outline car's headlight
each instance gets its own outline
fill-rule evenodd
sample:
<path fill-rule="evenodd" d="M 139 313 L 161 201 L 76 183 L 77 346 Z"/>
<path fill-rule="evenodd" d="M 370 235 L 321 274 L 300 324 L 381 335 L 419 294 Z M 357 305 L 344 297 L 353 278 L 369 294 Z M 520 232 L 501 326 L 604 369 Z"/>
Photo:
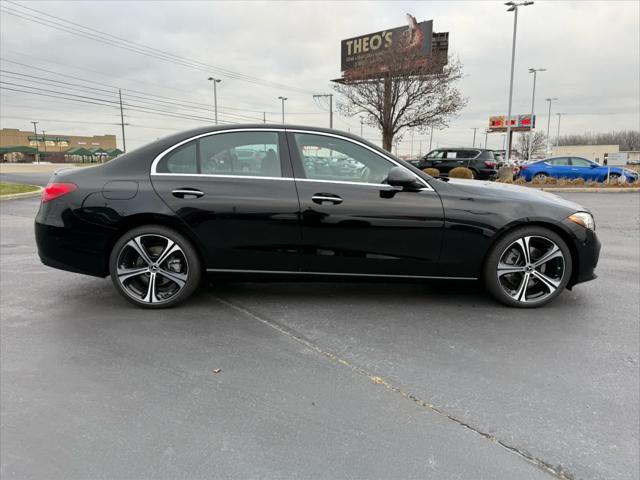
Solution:
<path fill-rule="evenodd" d="M 568 219 L 577 224 L 581 226 L 590 230 L 595 231 L 595 224 L 593 216 L 589 213 L 585 212 L 576 212 L 568 217 Z"/>

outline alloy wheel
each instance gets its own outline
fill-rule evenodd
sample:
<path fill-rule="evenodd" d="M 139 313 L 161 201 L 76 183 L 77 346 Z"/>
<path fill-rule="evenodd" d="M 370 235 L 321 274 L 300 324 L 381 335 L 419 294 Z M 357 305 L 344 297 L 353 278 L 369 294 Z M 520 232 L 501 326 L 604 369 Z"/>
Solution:
<path fill-rule="evenodd" d="M 162 235 L 154 234 L 142 234 L 133 238 L 123 245 L 117 257 L 117 278 L 124 291 L 135 300 L 152 304 L 157 304 L 167 302 L 173 298 L 185 287 L 189 274 L 189 267 L 186 255 L 178 243 Z"/>
<path fill-rule="evenodd" d="M 541 236 L 523 236 L 512 243 L 506 248 L 500 257 L 496 273 L 500 286 L 509 296 L 518 302 L 526 303 L 542 301 L 554 293 L 560 287 L 566 271 L 566 264 L 564 256 L 559 246 L 548 238 Z"/>

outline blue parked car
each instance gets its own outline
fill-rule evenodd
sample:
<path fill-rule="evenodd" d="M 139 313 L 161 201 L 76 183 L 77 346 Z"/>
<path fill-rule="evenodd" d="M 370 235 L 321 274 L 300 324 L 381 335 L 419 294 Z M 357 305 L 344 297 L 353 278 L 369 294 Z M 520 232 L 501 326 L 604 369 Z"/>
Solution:
<path fill-rule="evenodd" d="M 588 159 L 577 157 L 553 157 L 527 164 L 520 167 L 519 175 L 527 181 L 537 178 L 541 180 L 548 177 L 574 179 L 582 177 L 585 181 L 592 180 L 599 182 L 603 182 L 607 180 L 607 176 L 614 181 L 624 179 L 629 182 L 635 182 L 638 178 L 638 173 L 623 167 L 616 166 L 606 167 Z"/>

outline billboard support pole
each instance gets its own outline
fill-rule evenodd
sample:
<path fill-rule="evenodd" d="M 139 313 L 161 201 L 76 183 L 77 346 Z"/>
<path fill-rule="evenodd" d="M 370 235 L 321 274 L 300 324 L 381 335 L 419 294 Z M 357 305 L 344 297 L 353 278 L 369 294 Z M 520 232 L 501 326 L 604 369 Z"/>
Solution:
<path fill-rule="evenodd" d="M 383 103 L 383 119 L 384 125 L 388 128 L 386 129 L 390 128 L 391 120 L 391 109 L 392 81 L 389 75 L 386 75 L 383 81 L 384 82 Z M 383 148 L 391 152 L 392 148 L 392 138 L 389 137 L 390 131 L 383 131 Z M 386 148 L 388 145 L 388 149 Z"/>

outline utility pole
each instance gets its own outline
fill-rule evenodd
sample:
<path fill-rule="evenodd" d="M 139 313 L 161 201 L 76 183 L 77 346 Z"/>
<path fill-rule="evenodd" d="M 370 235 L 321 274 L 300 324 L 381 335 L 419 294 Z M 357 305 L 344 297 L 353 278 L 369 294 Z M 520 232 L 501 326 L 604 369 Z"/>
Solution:
<path fill-rule="evenodd" d="M 31 121 L 34 127 L 35 142 L 36 148 L 36 153 L 35 155 L 36 163 L 39 163 L 39 150 L 38 145 L 37 128 L 37 124 L 40 122 L 35 121 Z"/>
<path fill-rule="evenodd" d="M 218 117 L 217 98 L 217 88 L 216 84 L 221 82 L 221 79 L 219 79 L 212 77 L 208 77 L 208 80 L 213 82 L 214 98 L 214 117 L 215 125 L 218 125 Z"/>
<path fill-rule="evenodd" d="M 557 133 L 556 146 L 559 146 L 560 131 L 561 117 L 566 113 L 558 113 L 555 115 L 558 115 L 558 120 Z"/>
<path fill-rule="evenodd" d="M 411 133 L 411 145 L 410 154 L 411 158 L 413 158 L 414 144 L 414 131 L 412 128 Z"/>
<path fill-rule="evenodd" d="M 474 133 L 473 136 L 473 148 L 475 148 L 476 135 L 477 127 L 473 127 L 475 128 L 472 128 Z"/>
<path fill-rule="evenodd" d="M 506 162 L 509 163 L 511 153 L 512 143 L 511 116 L 512 110 L 513 85 L 516 42 L 518 10 L 518 7 L 531 5 L 535 2 L 531 1 L 526 1 L 518 3 L 511 1 L 504 4 L 510 7 L 507 11 L 509 12 L 514 11 L 513 39 L 512 41 L 511 64 L 509 94 L 508 104 L 507 127 L 507 137 L 508 145 L 506 153 Z"/>
<path fill-rule="evenodd" d="M 43 129 L 42 133 L 43 143 L 44 153 L 45 158 L 46 156 L 47 151 L 46 146 L 46 133 Z"/>
<path fill-rule="evenodd" d="M 364 121 L 363 117 L 360 117 L 360 136 L 363 137 L 363 127 Z"/>
<path fill-rule="evenodd" d="M 120 108 L 121 124 L 122 135 L 123 149 L 123 153 L 126 153 L 126 144 L 124 122 L 123 109 L 122 96 L 121 89 L 119 89 L 119 104 Z"/>
<path fill-rule="evenodd" d="M 531 123 L 529 133 L 528 158 L 526 159 L 530 160 L 532 156 L 533 134 L 534 111 L 535 99 L 536 82 L 537 72 L 547 71 L 545 68 L 529 68 L 529 73 L 533 73 L 533 90 L 532 94 L 531 115 Z"/>
<path fill-rule="evenodd" d="M 282 104 L 282 108 L 281 106 L 282 112 L 282 122 L 284 125 L 285 121 L 285 102 L 288 98 L 287 97 L 279 96 L 278 99 L 280 99 Z"/>
<path fill-rule="evenodd" d="M 333 94 L 314 94 L 312 98 L 317 99 L 328 98 L 329 106 L 329 127 L 333 129 Z M 319 104 L 320 108 L 322 108 L 323 107 Z"/>
<path fill-rule="evenodd" d="M 551 110 L 551 106 L 553 101 L 557 100 L 559 99 L 554 97 L 552 98 L 547 98 L 546 101 L 549 102 L 548 115 L 547 136 L 547 146 L 546 151 L 547 155 L 550 155 L 550 128 Z"/>

